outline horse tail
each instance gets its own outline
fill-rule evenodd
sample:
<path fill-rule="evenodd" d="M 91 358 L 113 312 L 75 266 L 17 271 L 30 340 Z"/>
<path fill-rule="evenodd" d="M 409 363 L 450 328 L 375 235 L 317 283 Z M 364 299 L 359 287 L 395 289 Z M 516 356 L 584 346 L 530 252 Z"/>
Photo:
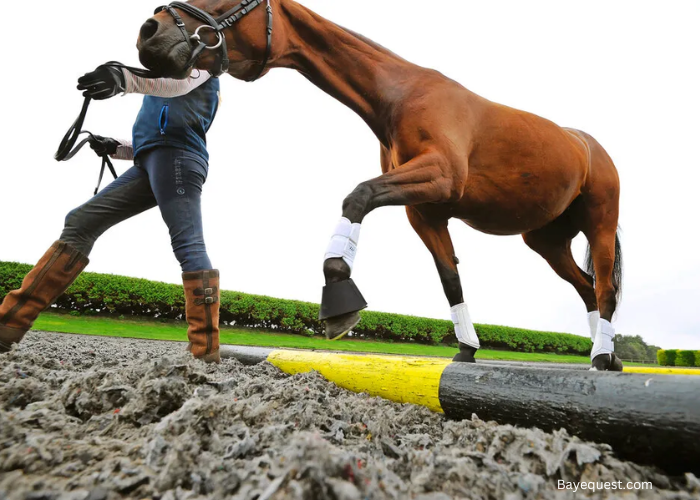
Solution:
<path fill-rule="evenodd" d="M 622 252 L 620 240 L 620 228 L 618 227 L 615 238 L 615 259 L 612 276 L 612 283 L 616 293 L 616 298 L 618 302 L 621 300 L 622 292 L 622 283 L 623 271 Z M 593 279 L 595 284 L 596 275 L 591 252 L 591 247 L 589 242 L 587 249 L 585 259 L 585 270 Z"/>

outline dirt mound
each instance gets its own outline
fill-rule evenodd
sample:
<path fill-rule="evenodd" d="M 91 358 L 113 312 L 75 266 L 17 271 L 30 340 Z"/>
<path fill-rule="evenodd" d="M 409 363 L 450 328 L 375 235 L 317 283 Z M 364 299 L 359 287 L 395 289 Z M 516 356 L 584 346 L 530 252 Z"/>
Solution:
<path fill-rule="evenodd" d="M 231 359 L 218 366 L 208 366 L 183 354 L 183 344 L 84 337 L 34 332 L 20 346 L 0 359 L 0 498 L 43 500 L 103 500 L 121 498 L 174 500 L 217 499 L 252 500 L 306 499 L 315 500 L 498 498 L 572 498 L 572 494 L 557 490 L 557 481 L 653 482 L 653 491 L 598 491 L 599 498 L 699 498 L 700 482 L 691 475 L 673 480 L 649 468 L 617 460 L 606 445 L 582 442 L 563 431 L 552 433 L 498 425 L 476 419 L 454 423 L 421 407 L 402 405 L 341 390 L 315 373 L 287 377 L 268 363 L 249 368 Z"/>

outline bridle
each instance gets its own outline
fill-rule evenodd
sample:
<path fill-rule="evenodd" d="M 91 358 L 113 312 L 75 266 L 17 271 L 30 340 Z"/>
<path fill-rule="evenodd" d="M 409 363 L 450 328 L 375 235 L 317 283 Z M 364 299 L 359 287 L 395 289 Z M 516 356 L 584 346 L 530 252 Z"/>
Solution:
<path fill-rule="evenodd" d="M 175 1 L 166 6 L 162 6 L 155 10 L 155 15 L 166 10 L 174 19 L 176 24 L 181 31 L 186 41 L 192 48 L 192 54 L 187 64 L 187 68 L 193 67 L 204 50 L 213 50 L 220 49 L 218 68 L 212 73 L 216 78 L 229 70 L 229 61 L 226 40 L 223 31 L 232 26 L 242 18 L 264 2 L 261 0 L 242 0 L 240 3 L 219 17 L 215 18 L 203 10 L 187 3 Z M 247 79 L 247 81 L 257 80 L 265 70 L 271 53 L 273 22 L 272 8 L 269 0 L 265 0 L 267 16 L 267 42 L 265 54 L 259 69 L 253 78 Z M 175 9 L 178 9 L 205 23 L 197 28 L 192 36 L 187 32 L 184 21 Z M 199 33 L 203 29 L 211 29 L 217 34 L 217 43 L 210 46 L 203 42 Z"/>

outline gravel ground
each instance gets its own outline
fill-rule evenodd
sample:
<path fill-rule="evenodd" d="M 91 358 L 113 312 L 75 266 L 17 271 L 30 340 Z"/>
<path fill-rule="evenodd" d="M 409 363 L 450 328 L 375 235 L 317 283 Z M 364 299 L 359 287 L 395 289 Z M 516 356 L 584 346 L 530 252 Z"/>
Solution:
<path fill-rule="evenodd" d="M 249 368 L 231 359 L 218 366 L 208 366 L 183 354 L 184 344 L 86 337 L 34 332 L 15 351 L 0 356 L 0 499 L 99 500 L 122 498 L 176 500 L 193 499 L 278 500 L 282 499 L 331 500 L 397 499 L 444 500 L 455 498 L 494 499 L 577 498 L 583 494 L 557 490 L 557 481 L 652 481 L 653 491 L 597 491 L 592 498 L 700 498 L 700 482 L 693 475 L 672 479 L 653 469 L 617 460 L 606 445 L 583 442 L 562 431 L 550 433 L 478 420 L 451 422 L 419 406 L 401 405 L 339 389 L 315 373 L 287 376 L 267 363 Z"/>

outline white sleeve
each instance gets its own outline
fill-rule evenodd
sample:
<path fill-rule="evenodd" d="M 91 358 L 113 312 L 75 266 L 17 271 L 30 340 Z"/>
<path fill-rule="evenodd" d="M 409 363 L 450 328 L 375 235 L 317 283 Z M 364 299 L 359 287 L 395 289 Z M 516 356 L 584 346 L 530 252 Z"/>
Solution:
<path fill-rule="evenodd" d="M 124 94 L 133 93 L 143 94 L 161 97 L 176 97 L 185 95 L 207 82 L 211 77 L 210 73 L 203 71 L 198 71 L 196 77 L 191 76 L 182 80 L 178 80 L 166 78 L 144 78 L 138 76 L 123 68 L 126 86 Z"/>
<path fill-rule="evenodd" d="M 120 143 L 117 147 L 117 151 L 112 155 L 110 155 L 112 159 L 119 160 L 126 160 L 130 161 L 134 159 L 133 148 L 131 141 L 118 139 L 116 140 Z"/>

